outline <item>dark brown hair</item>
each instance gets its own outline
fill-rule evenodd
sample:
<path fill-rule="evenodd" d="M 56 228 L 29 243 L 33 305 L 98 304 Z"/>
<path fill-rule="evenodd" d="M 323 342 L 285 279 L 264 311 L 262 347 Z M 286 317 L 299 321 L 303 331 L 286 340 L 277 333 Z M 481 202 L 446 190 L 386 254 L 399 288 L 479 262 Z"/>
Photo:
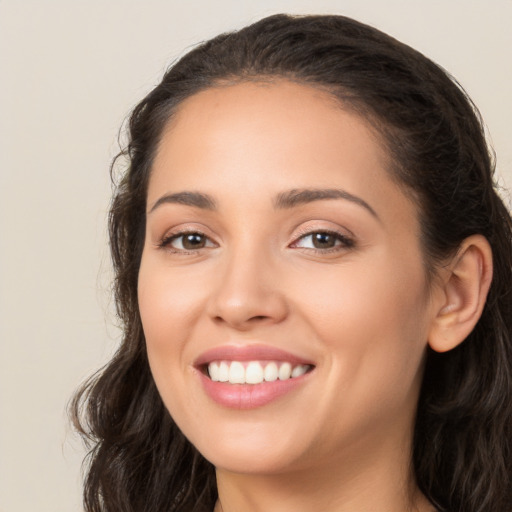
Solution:
<path fill-rule="evenodd" d="M 115 299 L 124 330 L 123 342 L 113 359 L 79 391 L 71 405 L 76 425 L 91 445 L 83 500 L 87 512 L 135 511 L 139 512 L 212 511 L 216 497 L 214 469 L 181 434 L 161 401 L 150 373 L 137 301 L 137 279 L 144 239 L 147 188 L 153 159 L 163 129 L 182 100 L 200 91 L 219 84 L 246 80 L 284 78 L 325 89 L 369 120 L 381 135 L 393 160 L 392 175 L 417 198 L 427 270 L 432 273 L 441 259 L 454 252 L 465 238 L 476 233 L 486 236 L 493 249 L 494 277 L 483 315 L 471 335 L 455 349 L 444 354 L 428 353 L 414 436 L 413 469 L 421 491 L 442 512 L 506 512 L 512 505 L 512 292 L 512 224 L 510 214 L 498 196 L 493 181 L 493 159 L 486 144 L 482 122 L 475 107 L 459 85 L 447 73 L 418 52 L 375 29 L 343 16 L 289 16 L 276 14 L 234 33 L 223 34 L 196 47 L 169 69 L 158 86 L 136 106 L 129 121 L 129 142 L 123 154 L 129 163 L 117 185 L 110 212 L 110 239 L 115 276 Z"/>

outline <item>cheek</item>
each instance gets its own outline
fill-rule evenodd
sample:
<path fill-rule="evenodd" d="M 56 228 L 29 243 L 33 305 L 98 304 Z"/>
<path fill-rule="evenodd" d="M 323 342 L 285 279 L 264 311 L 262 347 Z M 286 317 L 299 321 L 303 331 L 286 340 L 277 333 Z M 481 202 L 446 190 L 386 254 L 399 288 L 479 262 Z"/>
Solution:
<path fill-rule="evenodd" d="M 352 265 L 339 273 L 336 280 L 332 276 L 318 277 L 308 285 L 307 304 L 303 303 L 304 308 L 308 308 L 310 325 L 323 344 L 327 379 L 317 403 L 318 410 L 324 411 L 324 416 L 331 419 L 324 434 L 326 439 L 339 437 L 339 425 L 348 425 L 346 432 L 372 432 L 375 426 L 408 424 L 415 408 L 420 387 L 427 333 L 427 317 L 425 305 L 426 289 L 422 269 L 413 265 L 389 266 L 382 260 L 372 267 Z"/>
<path fill-rule="evenodd" d="M 139 308 L 144 332 L 149 363 L 152 375 L 164 403 L 177 423 L 187 425 L 187 410 L 191 408 L 190 397 L 186 384 L 185 377 L 191 372 L 187 341 L 191 337 L 203 299 L 202 288 L 185 273 L 166 268 L 154 257 L 143 257 L 139 274 L 138 289 Z"/>
<path fill-rule="evenodd" d="M 309 310 L 309 321 L 321 340 L 328 346 L 332 355 L 332 364 L 338 366 L 340 374 L 349 375 L 356 381 L 359 374 L 367 378 L 372 375 L 378 380 L 392 379 L 400 374 L 404 380 L 414 378 L 420 364 L 427 343 L 428 327 L 427 287 L 419 260 L 401 260 L 395 255 L 381 254 L 379 258 L 373 258 L 370 265 L 368 261 L 353 262 L 345 267 L 340 267 L 335 275 L 331 272 L 317 274 L 305 286 L 309 294 L 304 294 L 303 311 Z"/>
<path fill-rule="evenodd" d="M 138 282 L 138 293 L 139 309 L 141 314 L 144 331 L 149 342 L 155 341 L 164 336 L 168 336 L 170 332 L 184 336 L 186 333 L 181 330 L 186 326 L 190 325 L 201 306 L 205 297 L 204 276 L 199 276 L 195 273 L 177 268 L 168 268 L 162 263 L 160 255 L 150 255 L 142 259 Z"/>
<path fill-rule="evenodd" d="M 143 257 L 139 274 L 138 289 L 138 298 L 141 317 L 151 369 L 158 387 L 173 375 L 168 370 L 172 368 L 186 370 L 190 362 L 186 356 L 186 342 L 191 336 L 193 330 L 197 324 L 198 318 L 204 302 L 204 286 L 199 286 L 198 282 L 185 272 L 162 268 L 161 262 L 149 257 Z"/>
<path fill-rule="evenodd" d="M 338 328 L 348 325 L 359 328 L 363 331 L 373 327 L 380 329 L 395 326 L 405 326 L 413 314 L 424 313 L 426 304 L 426 288 L 421 269 L 408 266 L 389 266 L 384 263 L 368 265 L 363 264 L 353 264 L 334 272 L 328 268 L 327 272 L 311 274 L 311 279 L 302 285 L 309 292 L 301 295 L 316 311 L 315 315 L 326 327 L 338 325 Z"/>

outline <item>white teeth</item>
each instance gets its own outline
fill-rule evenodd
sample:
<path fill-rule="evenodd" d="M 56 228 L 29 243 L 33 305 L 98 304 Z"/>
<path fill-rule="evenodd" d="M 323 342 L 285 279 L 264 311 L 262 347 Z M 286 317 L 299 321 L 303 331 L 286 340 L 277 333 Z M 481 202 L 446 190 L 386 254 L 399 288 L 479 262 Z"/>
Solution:
<path fill-rule="evenodd" d="M 286 380 L 290 378 L 291 377 L 292 367 L 290 363 L 284 363 L 280 366 L 279 371 L 279 380 Z"/>
<path fill-rule="evenodd" d="M 218 363 L 214 362 L 213 362 L 208 366 L 209 375 L 212 381 L 219 381 L 219 367 Z"/>
<path fill-rule="evenodd" d="M 227 382 L 234 384 L 259 384 L 264 381 L 271 382 L 278 380 L 286 380 L 299 377 L 305 374 L 309 369 L 309 365 L 299 365 L 293 366 L 288 362 L 280 363 L 274 362 L 262 363 L 258 361 L 252 361 L 244 363 L 237 361 L 215 361 L 208 364 L 208 373 L 212 381 Z"/>
<path fill-rule="evenodd" d="M 305 374 L 307 372 L 308 368 L 308 366 L 306 365 L 299 365 L 294 367 L 291 373 L 291 377 L 294 378 L 298 377 Z"/>
<path fill-rule="evenodd" d="M 218 374 L 220 383 L 221 382 L 228 382 L 229 378 L 229 366 L 226 362 L 222 361 L 219 366 L 219 372 Z"/>
<path fill-rule="evenodd" d="M 245 382 L 249 384 L 258 384 L 264 381 L 264 374 L 262 366 L 257 362 L 250 362 L 247 367 L 245 371 Z"/>
<path fill-rule="evenodd" d="M 229 370 L 229 382 L 232 384 L 241 384 L 245 383 L 245 371 L 244 366 L 239 362 L 235 361 L 231 363 Z"/>
<path fill-rule="evenodd" d="M 278 376 L 278 367 L 276 363 L 272 362 L 268 364 L 267 364 L 264 371 L 264 380 L 268 382 L 271 382 L 277 380 Z"/>

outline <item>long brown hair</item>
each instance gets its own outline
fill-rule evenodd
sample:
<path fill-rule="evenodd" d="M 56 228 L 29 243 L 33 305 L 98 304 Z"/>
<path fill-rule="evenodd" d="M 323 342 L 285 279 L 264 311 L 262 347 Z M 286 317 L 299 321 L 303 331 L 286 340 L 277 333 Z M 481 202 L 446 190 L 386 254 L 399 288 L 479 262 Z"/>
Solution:
<path fill-rule="evenodd" d="M 459 347 L 445 354 L 428 353 L 414 436 L 413 466 L 420 490 L 442 512 L 507 512 L 512 504 L 512 220 L 493 183 L 493 159 L 486 144 L 483 127 L 478 111 L 459 85 L 448 74 L 418 52 L 371 27 L 342 16 L 289 16 L 276 14 L 234 33 L 223 34 L 197 47 L 168 69 L 160 84 L 135 107 L 129 122 L 129 142 L 122 154 L 129 163 L 117 184 L 110 212 L 110 242 L 115 275 L 115 300 L 125 336 L 114 358 L 79 390 L 71 406 L 75 424 L 90 445 L 84 496 L 86 512 L 128 512 L 212 511 L 216 499 L 215 470 L 180 433 L 159 397 L 149 369 L 137 300 L 137 279 L 144 240 L 147 187 L 153 159 L 163 129 L 182 100 L 206 88 L 225 82 L 279 77 L 321 87 L 368 119 L 380 133 L 393 159 L 392 176 L 417 197 L 427 271 L 435 273 L 436 263 L 459 246 L 463 239 L 478 232 L 487 238 L 493 249 L 494 278 L 483 314 L 474 331 Z"/>

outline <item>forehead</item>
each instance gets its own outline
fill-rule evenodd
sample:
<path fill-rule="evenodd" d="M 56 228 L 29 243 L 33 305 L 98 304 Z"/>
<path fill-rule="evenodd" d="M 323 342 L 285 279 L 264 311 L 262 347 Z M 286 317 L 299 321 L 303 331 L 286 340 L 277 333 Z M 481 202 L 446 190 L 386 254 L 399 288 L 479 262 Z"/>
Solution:
<path fill-rule="evenodd" d="M 260 175 L 267 169 L 279 170 L 279 175 L 293 174 L 295 178 L 314 172 L 317 180 L 329 179 L 326 171 L 343 170 L 343 159 L 349 165 L 360 170 L 358 178 L 372 183 L 375 174 L 390 166 L 388 153 L 378 134 L 365 119 L 350 110 L 331 94 L 321 89 L 284 80 L 271 82 L 244 82 L 233 85 L 214 87 L 193 95 L 181 103 L 165 129 L 158 149 L 153 168 L 155 174 L 162 170 L 173 171 L 174 179 L 179 179 L 183 168 L 203 169 L 201 180 L 208 180 L 217 164 L 224 169 L 239 165 L 239 174 L 249 169 Z M 189 180 L 193 178 L 193 173 L 187 172 Z"/>

